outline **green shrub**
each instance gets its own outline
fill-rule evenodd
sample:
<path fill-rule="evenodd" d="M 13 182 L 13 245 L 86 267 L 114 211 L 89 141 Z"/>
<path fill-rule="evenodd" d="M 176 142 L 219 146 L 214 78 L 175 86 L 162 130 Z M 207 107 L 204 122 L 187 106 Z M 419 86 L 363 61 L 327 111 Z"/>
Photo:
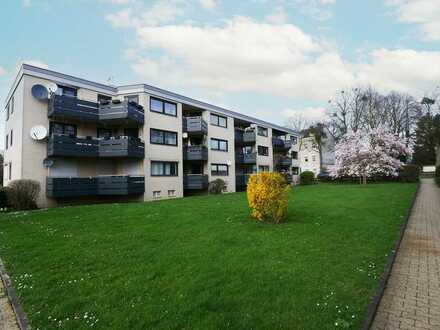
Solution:
<path fill-rule="evenodd" d="M 315 183 L 315 174 L 311 171 L 305 171 L 300 174 L 300 184 L 303 185 L 310 185 Z"/>
<path fill-rule="evenodd" d="M 0 210 L 5 210 L 9 207 L 8 198 L 8 187 L 1 187 L 0 190 Z"/>
<path fill-rule="evenodd" d="M 408 164 L 403 166 L 399 173 L 399 180 L 402 182 L 417 182 L 419 181 L 420 173 L 420 167 L 416 165 Z"/>
<path fill-rule="evenodd" d="M 436 167 L 435 176 L 435 180 L 438 186 L 440 187 L 440 166 L 438 166 Z"/>
<path fill-rule="evenodd" d="M 37 205 L 36 201 L 40 192 L 40 182 L 33 180 L 22 179 L 12 181 L 8 186 L 7 195 L 7 199 L 12 208 L 18 210 L 23 210 L 36 209 Z"/>
<path fill-rule="evenodd" d="M 219 194 L 223 193 L 226 189 L 227 186 L 225 181 L 219 178 L 209 183 L 209 193 L 212 194 Z"/>

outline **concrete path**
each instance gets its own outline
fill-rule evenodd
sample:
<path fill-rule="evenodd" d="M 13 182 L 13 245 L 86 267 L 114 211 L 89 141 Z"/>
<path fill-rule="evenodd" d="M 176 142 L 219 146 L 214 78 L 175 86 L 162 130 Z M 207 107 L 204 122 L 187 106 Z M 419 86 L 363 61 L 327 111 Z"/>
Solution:
<path fill-rule="evenodd" d="M 422 179 L 419 193 L 392 270 L 390 278 L 373 324 L 372 329 L 440 329 L 440 190 L 435 184 L 433 179 Z"/>
<path fill-rule="evenodd" d="M 9 300 L 4 287 L 3 282 L 0 278 L 0 330 L 17 330 L 19 329 L 17 324 L 16 321 L 15 315 L 9 302 Z"/>

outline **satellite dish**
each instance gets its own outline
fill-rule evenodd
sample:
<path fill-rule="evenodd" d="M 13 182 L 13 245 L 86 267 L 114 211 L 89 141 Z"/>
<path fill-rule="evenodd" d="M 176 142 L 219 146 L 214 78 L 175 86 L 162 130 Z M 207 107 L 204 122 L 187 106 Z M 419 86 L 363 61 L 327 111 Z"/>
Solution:
<path fill-rule="evenodd" d="M 39 100 L 45 100 L 48 98 L 49 94 L 49 93 L 48 89 L 44 86 L 40 84 L 34 84 L 31 90 L 32 96 Z"/>
<path fill-rule="evenodd" d="M 45 166 L 47 168 L 52 167 L 54 163 L 53 159 L 47 158 L 46 157 L 43 161 L 43 166 Z"/>
<path fill-rule="evenodd" d="M 41 125 L 37 125 L 37 126 L 32 127 L 30 131 L 30 135 L 33 140 L 40 141 L 46 138 L 47 136 L 47 128 Z"/>
<path fill-rule="evenodd" d="M 58 88 L 57 84 L 56 84 L 52 82 L 51 82 L 47 84 L 46 87 L 49 92 L 49 94 L 50 94 L 57 93 L 55 92 L 59 89 Z"/>

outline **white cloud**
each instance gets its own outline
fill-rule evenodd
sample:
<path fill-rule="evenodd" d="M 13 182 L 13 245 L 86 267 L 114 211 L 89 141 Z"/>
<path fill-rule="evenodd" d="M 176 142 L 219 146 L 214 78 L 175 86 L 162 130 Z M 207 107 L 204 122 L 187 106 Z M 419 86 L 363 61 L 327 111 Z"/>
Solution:
<path fill-rule="evenodd" d="M 206 9 L 211 10 L 215 8 L 217 4 L 217 1 L 215 0 L 199 0 L 200 5 Z"/>
<path fill-rule="evenodd" d="M 383 91 L 389 91 L 394 90 L 416 94 L 421 94 L 432 89 L 440 83 L 440 51 L 419 51 L 408 49 L 389 50 L 387 49 L 378 49 L 373 51 L 369 54 L 370 62 L 366 64 L 361 64 L 356 66 L 358 73 L 358 81 L 361 83 L 369 83 Z"/>
<path fill-rule="evenodd" d="M 419 25 L 422 34 L 421 36 L 423 40 L 430 41 L 436 41 L 440 40 L 440 4 L 439 0 L 386 0 L 387 4 L 396 8 L 398 17 L 400 21 Z"/>
<path fill-rule="evenodd" d="M 175 0 L 173 1 L 159 1 L 155 3 L 147 9 L 143 10 L 138 9 L 134 10 L 130 7 L 125 8 L 115 13 L 106 15 L 106 18 L 114 27 L 139 27 L 147 25 L 152 26 L 173 22 L 178 17 L 184 15 L 184 10 L 185 2 L 181 0 Z"/>
<path fill-rule="evenodd" d="M 296 4 L 300 6 L 301 13 L 312 18 L 320 21 L 324 21 L 329 19 L 332 17 L 332 13 L 329 7 L 334 4 L 337 0 L 293 0 Z"/>
<path fill-rule="evenodd" d="M 6 74 L 7 72 L 5 68 L 4 70 L 4 68 L 0 66 L 0 76 L 2 76 Z"/>
<path fill-rule="evenodd" d="M 309 122 L 313 122 L 320 121 L 326 118 L 326 109 L 323 107 L 304 107 L 306 108 L 298 109 L 286 109 L 282 111 L 282 115 L 286 118 L 293 117 L 300 115 L 303 119 Z"/>
<path fill-rule="evenodd" d="M 287 23 L 288 19 L 285 10 L 282 6 L 277 6 L 272 13 L 265 17 L 265 20 L 270 23 L 275 24 L 283 24 Z"/>

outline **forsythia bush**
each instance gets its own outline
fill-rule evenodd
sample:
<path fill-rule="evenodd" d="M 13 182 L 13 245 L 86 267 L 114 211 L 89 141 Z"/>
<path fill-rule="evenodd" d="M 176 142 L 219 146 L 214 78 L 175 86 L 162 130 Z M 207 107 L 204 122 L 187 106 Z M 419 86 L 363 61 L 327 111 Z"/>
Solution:
<path fill-rule="evenodd" d="M 287 214 L 288 200 L 288 195 L 290 188 L 285 179 L 280 173 L 272 172 L 263 172 L 258 174 L 253 174 L 249 179 L 247 186 L 247 196 L 249 205 L 251 209 L 251 213 L 254 218 L 260 221 L 266 221 L 275 223 L 279 223 L 284 220 Z"/>

